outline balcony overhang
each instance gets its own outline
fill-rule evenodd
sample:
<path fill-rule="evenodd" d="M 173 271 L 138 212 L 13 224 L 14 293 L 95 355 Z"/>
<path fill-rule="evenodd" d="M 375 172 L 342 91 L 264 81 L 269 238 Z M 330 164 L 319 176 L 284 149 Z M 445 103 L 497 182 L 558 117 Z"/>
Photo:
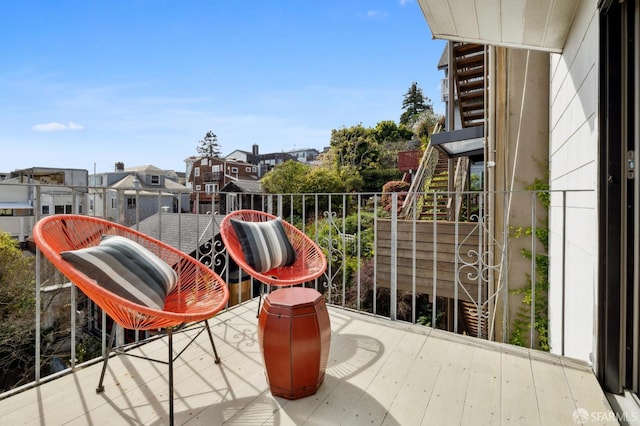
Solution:
<path fill-rule="evenodd" d="M 431 144 L 449 157 L 472 156 L 480 155 L 484 153 L 484 126 L 475 126 L 447 132 L 436 133 L 431 136 Z"/>
<path fill-rule="evenodd" d="M 449 0 L 418 0 L 420 6 L 434 37 L 440 39 L 506 47 L 511 47 L 561 53 L 581 0 L 477 0 L 471 1 Z"/>

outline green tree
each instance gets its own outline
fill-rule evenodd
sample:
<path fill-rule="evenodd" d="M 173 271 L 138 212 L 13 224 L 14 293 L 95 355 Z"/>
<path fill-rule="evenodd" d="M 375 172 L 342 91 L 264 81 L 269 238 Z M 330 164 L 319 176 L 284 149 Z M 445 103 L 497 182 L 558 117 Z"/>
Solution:
<path fill-rule="evenodd" d="M 392 120 L 384 120 L 377 123 L 373 131 L 377 141 L 381 144 L 388 142 L 404 142 L 413 138 L 413 131 L 402 124 L 398 125 Z"/>
<path fill-rule="evenodd" d="M 262 178 L 261 183 L 262 187 L 265 192 L 274 194 L 295 193 L 301 193 L 303 188 L 305 177 L 310 172 L 311 166 L 294 160 L 290 160 L 277 165 Z"/>
<path fill-rule="evenodd" d="M 33 380 L 35 329 L 35 269 L 33 264 L 34 258 L 25 256 L 8 233 L 0 232 L 0 342 L 0 390 L 6 390 Z"/>
<path fill-rule="evenodd" d="M 413 132 L 417 138 L 426 143 L 428 138 L 434 131 L 436 124 L 440 123 L 442 127 L 444 123 L 444 116 L 437 114 L 431 109 L 427 109 L 415 117 L 412 127 Z"/>
<path fill-rule="evenodd" d="M 400 125 L 412 126 L 418 116 L 423 112 L 429 110 L 433 112 L 433 108 L 431 100 L 423 95 L 422 89 L 418 87 L 417 83 L 414 81 L 404 96 L 402 104 L 403 113 L 401 114 L 400 121 Z"/>
<path fill-rule="evenodd" d="M 262 186 L 265 192 L 275 194 L 308 193 L 339 193 L 345 191 L 344 182 L 338 173 L 334 170 L 323 167 L 314 167 L 294 160 L 290 160 L 276 166 L 263 177 L 262 181 Z"/>
<path fill-rule="evenodd" d="M 340 193 L 345 191 L 345 184 L 338 173 L 334 170 L 320 167 L 313 167 L 309 173 L 304 177 L 303 188 L 305 193 Z"/>
<path fill-rule="evenodd" d="M 197 152 L 202 155 L 208 157 L 219 157 L 220 153 L 221 153 L 220 146 L 217 139 L 217 135 L 210 130 L 206 134 L 202 140 L 200 140 L 197 148 Z"/>
<path fill-rule="evenodd" d="M 363 169 L 374 168 L 378 166 L 377 162 L 379 155 L 379 145 L 375 133 L 372 129 L 363 127 L 361 123 L 356 126 L 331 131 L 330 148 L 333 152 L 333 157 L 337 171 L 347 168 L 350 172 L 354 171 L 358 172 Z"/>

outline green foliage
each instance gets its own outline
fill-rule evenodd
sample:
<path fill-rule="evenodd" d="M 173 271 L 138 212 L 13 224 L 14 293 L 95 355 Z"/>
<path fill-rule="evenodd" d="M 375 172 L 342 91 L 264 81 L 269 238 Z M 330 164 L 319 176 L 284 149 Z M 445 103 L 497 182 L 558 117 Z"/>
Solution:
<path fill-rule="evenodd" d="M 392 169 L 373 169 L 363 170 L 361 173 L 363 184 L 362 192 L 382 192 L 384 185 L 390 181 L 399 181 L 402 177 L 402 173 L 396 168 Z"/>
<path fill-rule="evenodd" d="M 378 143 L 382 144 L 386 142 L 401 142 L 413 139 L 413 131 L 402 124 L 398 126 L 393 120 L 385 120 L 385 121 L 378 122 L 373 130 L 373 133 Z"/>
<path fill-rule="evenodd" d="M 541 226 L 536 226 L 535 236 L 541 244 L 544 252 L 533 254 L 529 249 L 521 249 L 521 255 L 525 258 L 535 262 L 535 292 L 532 292 L 532 279 L 531 274 L 527 273 L 527 286 L 519 289 L 512 290 L 512 294 L 521 295 L 521 305 L 513 321 L 509 343 L 521 346 L 526 346 L 528 332 L 531 328 L 531 319 L 532 303 L 534 316 L 533 327 L 537 335 L 537 348 L 546 351 L 550 351 L 549 336 L 548 301 L 549 275 L 548 241 L 549 231 L 546 218 Z M 532 185 L 527 186 L 528 190 L 540 191 L 535 194 L 547 211 L 550 205 L 549 183 L 537 178 Z M 511 236 L 515 238 L 527 237 L 532 238 L 534 233 L 531 227 L 520 227 L 511 230 Z"/>
<path fill-rule="evenodd" d="M 425 303 L 422 309 L 423 314 L 418 317 L 416 321 L 418 324 L 423 325 L 429 327 L 437 328 L 442 326 L 442 323 L 445 317 L 444 312 L 436 307 L 436 317 L 435 315 L 436 324 L 432 324 L 432 316 L 433 308 L 434 304 L 430 303 Z"/>
<path fill-rule="evenodd" d="M 290 160 L 278 165 L 277 165 L 262 178 L 261 182 L 263 190 L 268 193 L 280 194 L 295 193 L 302 193 L 303 180 L 311 170 L 311 166 L 294 160 Z"/>
<path fill-rule="evenodd" d="M 28 315 L 32 314 L 35 306 L 34 284 L 35 282 L 33 263 L 34 259 L 23 256 L 22 252 L 18 246 L 16 241 L 7 233 L 0 231 L 0 316 L 3 320 L 13 316 L 26 314 Z"/>
<path fill-rule="evenodd" d="M 418 116 L 423 112 L 429 110 L 433 111 L 432 101 L 429 98 L 424 96 L 422 89 L 418 87 L 417 83 L 414 81 L 404 96 L 402 104 L 403 113 L 400 118 L 400 124 L 411 126 L 413 124 Z"/>
<path fill-rule="evenodd" d="M 262 178 L 262 185 L 264 192 L 275 194 L 291 194 L 291 196 L 283 198 L 283 208 L 285 212 L 293 211 L 293 215 L 301 218 L 303 213 L 302 207 L 303 203 L 303 198 L 301 194 L 332 194 L 345 192 L 345 182 L 334 170 L 321 167 L 314 167 L 294 160 L 290 160 L 275 167 Z M 304 200 L 308 212 L 316 207 L 313 203 L 317 201 L 317 208 L 322 211 L 329 209 L 329 196 L 323 195 L 314 199 L 307 196 Z"/>
<path fill-rule="evenodd" d="M 34 258 L 24 256 L 17 244 L 6 232 L 0 232 L 0 342 L 0 392 L 34 379 L 32 375 L 35 335 L 35 278 Z"/>
<path fill-rule="evenodd" d="M 537 191 L 536 196 L 541 202 L 544 208 L 548 210 L 551 203 L 550 199 L 551 195 L 549 191 L 549 185 L 548 181 L 549 177 L 548 173 L 546 173 L 545 180 L 539 179 L 535 179 L 533 183 L 525 188 L 532 191 Z"/>
<path fill-rule="evenodd" d="M 338 193 L 345 192 L 345 183 L 338 174 L 334 170 L 318 167 L 312 167 L 310 171 L 303 177 L 302 184 L 302 192 L 307 193 Z"/>
<path fill-rule="evenodd" d="M 373 312 L 374 296 L 376 307 L 376 315 L 389 316 L 391 308 L 390 301 L 390 289 L 385 287 L 379 287 L 374 290 L 374 258 L 367 258 L 362 261 L 359 272 L 360 290 L 360 308 L 364 311 Z M 398 290 L 397 295 L 396 314 L 398 320 L 410 322 L 413 321 L 413 304 L 414 294 L 410 291 Z M 415 304 L 416 308 L 415 317 L 418 324 L 428 326 L 432 326 L 431 321 L 433 304 L 429 302 L 429 296 L 418 292 L 415 296 Z M 353 285 L 347 289 L 346 307 L 356 308 L 358 300 L 357 286 Z M 444 312 L 436 303 L 436 327 L 442 326 L 442 323 L 445 318 Z M 355 283 L 358 277 L 355 270 L 351 281 Z"/>
<path fill-rule="evenodd" d="M 337 170 L 341 171 L 346 168 L 352 171 L 358 172 L 365 169 L 374 168 L 378 167 L 378 159 L 380 152 L 380 147 L 375 134 L 370 128 L 366 128 L 359 124 L 359 125 L 331 131 L 330 148 L 333 152 L 334 165 Z"/>
<path fill-rule="evenodd" d="M 428 140 L 430 136 L 435 130 L 437 124 L 444 121 L 444 116 L 437 114 L 431 109 L 427 109 L 416 116 L 411 127 L 415 136 L 424 143 L 425 149 L 428 144 Z"/>
<path fill-rule="evenodd" d="M 210 130 L 206 134 L 202 140 L 200 140 L 197 148 L 197 152 L 202 155 L 208 157 L 219 157 L 220 153 L 220 145 L 217 139 L 217 135 Z"/>

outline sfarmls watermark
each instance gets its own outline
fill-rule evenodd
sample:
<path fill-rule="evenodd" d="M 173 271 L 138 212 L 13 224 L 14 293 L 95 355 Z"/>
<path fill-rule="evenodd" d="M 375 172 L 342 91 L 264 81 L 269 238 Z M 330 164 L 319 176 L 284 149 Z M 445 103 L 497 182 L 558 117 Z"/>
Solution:
<path fill-rule="evenodd" d="M 585 424 L 591 422 L 635 422 L 640 418 L 636 412 L 626 413 L 628 412 L 618 413 L 611 411 L 589 411 L 583 408 L 577 408 L 572 415 L 573 421 L 577 424 Z"/>

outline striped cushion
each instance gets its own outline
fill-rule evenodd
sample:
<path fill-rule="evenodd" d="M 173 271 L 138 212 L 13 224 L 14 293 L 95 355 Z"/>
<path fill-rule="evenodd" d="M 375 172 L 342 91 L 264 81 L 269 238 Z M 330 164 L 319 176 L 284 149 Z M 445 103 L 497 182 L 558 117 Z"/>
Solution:
<path fill-rule="evenodd" d="M 163 309 L 166 296 L 173 288 L 177 281 L 177 274 L 169 265 L 143 246 L 127 238 L 118 236 L 104 236 L 99 245 L 78 250 L 62 252 L 61 256 L 87 276 L 108 290 L 130 301 L 159 310 Z"/>
<path fill-rule="evenodd" d="M 256 222 L 242 221 L 231 219 L 231 223 L 237 235 L 243 251 L 246 263 L 257 271 L 263 273 L 278 267 L 292 265 L 296 259 L 296 253 L 285 232 L 281 217 L 273 220 L 261 222 Z"/>

